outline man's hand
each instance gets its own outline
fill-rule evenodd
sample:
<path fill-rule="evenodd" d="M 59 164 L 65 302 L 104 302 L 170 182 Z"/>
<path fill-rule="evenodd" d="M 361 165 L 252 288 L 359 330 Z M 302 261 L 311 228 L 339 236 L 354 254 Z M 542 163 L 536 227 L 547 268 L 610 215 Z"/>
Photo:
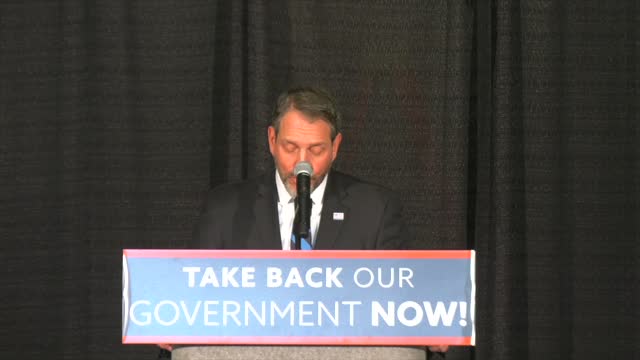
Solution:
<path fill-rule="evenodd" d="M 157 344 L 157 346 L 163 349 L 168 351 L 172 351 L 173 348 L 171 344 Z"/>

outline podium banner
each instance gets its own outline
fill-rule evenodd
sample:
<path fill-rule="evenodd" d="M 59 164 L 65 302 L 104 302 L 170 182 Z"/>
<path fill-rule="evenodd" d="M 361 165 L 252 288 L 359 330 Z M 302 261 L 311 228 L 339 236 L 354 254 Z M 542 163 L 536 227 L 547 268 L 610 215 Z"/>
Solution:
<path fill-rule="evenodd" d="M 457 251 L 354 251 L 206 250 L 148 250 L 124 249 L 123 261 L 122 343 L 301 345 L 475 345 L 475 252 L 471 250 Z"/>

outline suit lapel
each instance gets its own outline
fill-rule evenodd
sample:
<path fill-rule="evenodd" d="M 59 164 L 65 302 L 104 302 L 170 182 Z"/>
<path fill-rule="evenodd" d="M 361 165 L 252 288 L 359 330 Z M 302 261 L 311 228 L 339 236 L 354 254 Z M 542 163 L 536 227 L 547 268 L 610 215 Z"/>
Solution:
<path fill-rule="evenodd" d="M 256 197 L 254 207 L 255 228 L 256 234 L 248 240 L 253 242 L 248 244 L 248 249 L 282 249 L 280 236 L 279 223 L 277 211 L 277 200 L 275 184 L 275 174 L 272 172 L 264 175 L 257 185 Z"/>
<path fill-rule="evenodd" d="M 342 216 L 348 213 L 348 207 L 344 204 L 344 199 L 347 195 L 338 172 L 332 172 L 329 176 L 327 186 L 325 190 L 321 215 L 320 225 L 316 236 L 316 240 L 314 248 L 319 250 L 334 249 L 338 248 L 335 244 L 337 242 L 343 222 Z"/>

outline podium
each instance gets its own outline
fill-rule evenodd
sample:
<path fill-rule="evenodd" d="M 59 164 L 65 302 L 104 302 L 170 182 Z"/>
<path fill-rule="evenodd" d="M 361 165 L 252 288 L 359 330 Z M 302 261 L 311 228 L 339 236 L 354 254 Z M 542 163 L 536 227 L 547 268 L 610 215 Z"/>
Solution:
<path fill-rule="evenodd" d="M 184 360 L 229 359 L 283 360 L 292 359 L 336 359 L 425 360 L 427 345 L 475 346 L 475 253 L 471 251 L 313 251 L 189 250 L 133 250 L 123 252 L 123 315 L 122 344 L 173 344 L 172 359 Z"/>
<path fill-rule="evenodd" d="M 172 360 L 203 360 L 226 359 L 261 360 L 325 360 L 330 359 L 353 360 L 426 360 L 426 351 L 425 347 L 365 346 L 235 346 L 223 345 L 221 346 L 188 346 L 175 348 L 172 354 Z"/>

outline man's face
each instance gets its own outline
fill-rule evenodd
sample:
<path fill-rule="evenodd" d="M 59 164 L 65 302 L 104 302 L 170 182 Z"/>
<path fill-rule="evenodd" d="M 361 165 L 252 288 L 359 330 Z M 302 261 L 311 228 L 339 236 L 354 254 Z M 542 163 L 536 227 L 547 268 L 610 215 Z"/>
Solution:
<path fill-rule="evenodd" d="M 301 161 L 308 161 L 313 166 L 313 175 L 311 179 L 311 187 L 312 191 L 320 184 L 326 175 L 337 155 L 342 137 L 339 133 L 332 142 L 331 137 L 331 128 L 328 122 L 318 119 L 312 122 L 309 117 L 295 109 L 291 109 L 285 113 L 281 120 L 278 135 L 273 127 L 269 127 L 268 132 L 269 147 L 275 163 L 278 173 L 291 196 L 296 197 L 296 178 L 293 173 L 295 165 Z"/>

